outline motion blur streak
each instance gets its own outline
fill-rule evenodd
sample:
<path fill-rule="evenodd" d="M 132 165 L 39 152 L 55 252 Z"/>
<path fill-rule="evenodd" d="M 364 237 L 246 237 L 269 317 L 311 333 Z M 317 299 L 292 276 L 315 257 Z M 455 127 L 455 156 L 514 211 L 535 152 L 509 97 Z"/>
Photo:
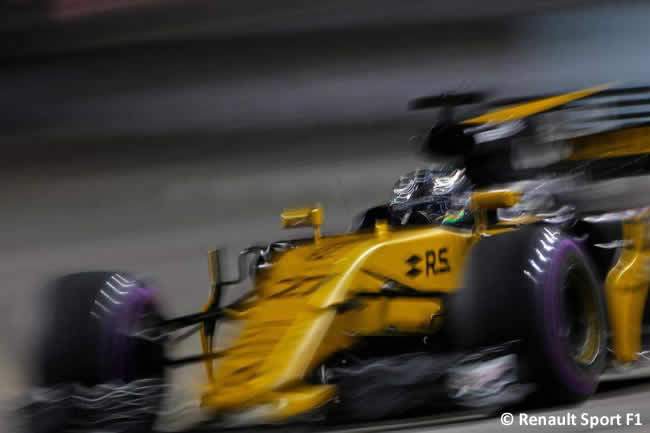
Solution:
<path fill-rule="evenodd" d="M 3 70 L 0 82 L 5 101 L 14 101 L 0 124 L 3 142 L 20 145 L 36 137 L 49 143 L 57 136 L 57 150 L 69 146 L 68 139 L 76 136 L 84 142 L 101 137 L 122 137 L 133 134 L 149 137 L 171 133 L 309 128 L 319 127 L 338 128 L 346 124 L 366 126 L 409 119 L 404 113 L 405 101 L 424 92 L 485 88 L 506 95 L 546 92 L 617 80 L 630 85 L 646 80 L 643 72 L 648 66 L 643 42 L 649 35 L 645 19 L 650 8 L 636 3 L 621 9 L 606 5 L 584 10 L 572 10 L 515 19 L 497 18 L 464 22 L 462 33 L 455 22 L 423 23 L 404 26 L 386 24 L 382 27 L 328 29 L 316 31 L 239 34 L 193 40 L 142 42 L 137 45 L 112 43 L 112 49 L 101 51 L 92 44 L 80 53 L 24 60 Z M 39 38 L 36 46 L 41 50 L 58 43 L 55 35 L 46 42 Z M 115 138 L 107 142 L 113 147 Z"/>
<path fill-rule="evenodd" d="M 66 19 L 112 11 L 119 9 L 138 7 L 144 5 L 150 5 L 160 3 L 160 0 L 60 0 L 53 2 L 56 3 L 50 16 L 54 19 Z"/>
<path fill-rule="evenodd" d="M 405 113 L 406 102 L 417 95 L 454 90 L 486 89 L 498 96 L 545 93 L 618 80 L 628 85 L 647 84 L 650 6 L 641 1 L 545 1 L 447 2 L 337 1 L 324 4 L 294 2 L 114 0 L 1 2 L 0 135 L 3 157 L 0 161 L 0 280 L 3 286 L 0 292 L 0 401 L 23 394 L 42 307 L 40 300 L 42 281 L 66 272 L 101 268 L 133 270 L 154 281 L 169 316 L 192 313 L 205 301 L 209 285 L 204 253 L 214 247 L 227 247 L 226 274 L 233 274 L 235 252 L 248 245 L 286 237 L 278 218 L 282 208 L 321 201 L 327 212 L 324 233 L 344 231 L 357 211 L 390 199 L 390 187 L 398 175 L 426 164 L 409 138 L 431 125 L 431 113 Z M 199 366 L 176 371 L 171 405 L 195 400 L 205 377 Z M 195 353 L 199 343 L 194 338 L 175 347 L 174 356 Z M 615 194 L 626 187 L 616 183 L 601 186 L 595 193 Z M 225 295 L 229 300 L 238 297 L 236 288 Z M 175 422 L 190 423 L 197 418 L 189 417 Z"/>

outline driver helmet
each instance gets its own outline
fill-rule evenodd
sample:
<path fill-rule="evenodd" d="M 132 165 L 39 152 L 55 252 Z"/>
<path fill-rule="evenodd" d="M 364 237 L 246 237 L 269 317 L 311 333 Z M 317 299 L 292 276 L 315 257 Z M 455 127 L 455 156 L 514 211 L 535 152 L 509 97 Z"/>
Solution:
<path fill-rule="evenodd" d="M 419 169 L 400 177 L 393 187 L 393 196 L 389 204 L 389 212 L 392 220 L 401 224 L 417 221 L 424 223 L 431 223 L 441 219 L 449 210 L 457 207 L 456 200 L 471 187 L 464 169 L 459 169 L 452 166 L 443 166 L 435 169 Z"/>

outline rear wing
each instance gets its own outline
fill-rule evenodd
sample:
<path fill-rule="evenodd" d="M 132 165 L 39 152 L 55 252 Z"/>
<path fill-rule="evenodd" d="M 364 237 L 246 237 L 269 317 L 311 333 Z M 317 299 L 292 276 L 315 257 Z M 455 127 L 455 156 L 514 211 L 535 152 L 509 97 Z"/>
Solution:
<path fill-rule="evenodd" d="M 606 170 L 614 176 L 645 173 L 650 166 L 645 160 L 650 153 L 650 86 L 642 87 L 613 88 L 608 84 L 587 89 L 556 95 L 545 95 L 492 101 L 480 104 L 487 109 L 480 115 L 457 121 L 437 122 L 429 132 L 423 143 L 425 152 L 436 157 L 445 156 L 461 156 L 465 158 L 470 177 L 479 178 L 481 183 L 496 181 L 503 177 L 513 179 L 534 175 L 529 171 L 549 167 L 569 167 L 586 160 L 596 160 L 615 165 L 625 162 L 627 167 L 634 170 Z M 416 100 L 410 105 L 431 107 L 444 101 L 430 97 Z M 478 98 L 457 98 L 455 102 L 475 102 Z M 638 160 L 632 168 L 624 161 L 625 158 Z M 488 169 L 487 164 L 499 168 Z"/>

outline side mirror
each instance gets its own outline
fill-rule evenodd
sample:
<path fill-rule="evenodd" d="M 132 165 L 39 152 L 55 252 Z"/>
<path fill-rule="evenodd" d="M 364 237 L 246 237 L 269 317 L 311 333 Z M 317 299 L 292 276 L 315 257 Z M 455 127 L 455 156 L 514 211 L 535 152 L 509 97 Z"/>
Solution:
<path fill-rule="evenodd" d="M 516 205 L 521 199 L 522 194 L 518 191 L 508 190 L 496 190 L 490 191 L 475 192 L 471 195 L 470 208 L 474 214 L 475 218 L 473 230 L 476 235 L 479 235 L 486 230 L 488 223 L 488 211 L 500 208 L 508 208 Z"/>
<path fill-rule="evenodd" d="M 475 192 L 471 196 L 470 208 L 475 212 L 483 209 L 485 210 L 501 208 L 506 208 L 514 206 L 520 201 L 522 195 L 520 191 L 506 190 L 498 190 L 494 191 Z"/>
<path fill-rule="evenodd" d="M 321 237 L 321 233 L 320 228 L 323 222 L 324 217 L 323 214 L 323 208 L 319 205 L 308 208 L 291 209 L 285 210 L 281 215 L 282 224 L 284 228 L 314 227 L 314 238 L 317 242 Z"/>

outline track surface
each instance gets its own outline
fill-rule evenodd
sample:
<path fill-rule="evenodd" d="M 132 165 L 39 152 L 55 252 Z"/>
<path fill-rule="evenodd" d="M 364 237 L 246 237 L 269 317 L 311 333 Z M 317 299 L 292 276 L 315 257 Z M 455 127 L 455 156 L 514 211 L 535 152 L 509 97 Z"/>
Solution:
<path fill-rule="evenodd" d="M 234 430 L 239 433 L 307 432 L 316 433 L 327 431 L 333 433 L 370 433 L 396 431 L 451 433 L 470 433 L 515 432 L 586 432 L 590 431 L 607 432 L 642 432 L 650 430 L 650 380 L 634 380 L 602 384 L 597 394 L 589 401 L 579 407 L 563 407 L 529 411 L 514 414 L 514 425 L 506 426 L 501 421 L 501 413 L 491 415 L 478 412 L 460 412 L 443 414 L 436 416 L 386 421 L 366 424 L 346 425 L 325 428 L 312 426 L 306 426 L 259 428 L 243 428 Z M 533 417 L 562 418 L 570 420 L 572 415 L 575 420 L 571 426 L 531 425 Z M 219 428 L 207 426 L 188 430 L 188 433 L 205 433 L 219 431 Z M 598 425 L 589 426 L 595 422 L 592 417 L 599 417 Z M 528 421 L 518 421 L 528 414 Z M 620 422 L 616 419 L 620 413 Z M 632 417 L 627 420 L 628 413 Z"/>

